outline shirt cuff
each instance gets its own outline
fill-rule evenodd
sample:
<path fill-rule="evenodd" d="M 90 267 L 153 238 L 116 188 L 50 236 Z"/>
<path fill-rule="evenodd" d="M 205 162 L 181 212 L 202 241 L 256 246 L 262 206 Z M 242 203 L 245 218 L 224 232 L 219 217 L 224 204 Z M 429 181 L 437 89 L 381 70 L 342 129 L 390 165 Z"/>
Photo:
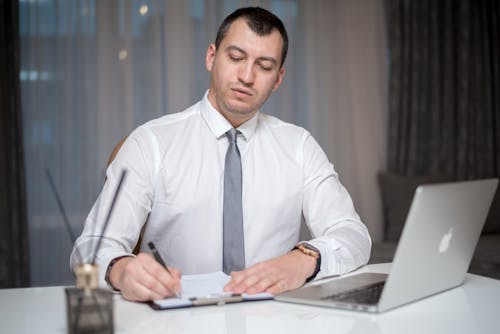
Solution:
<path fill-rule="evenodd" d="M 112 286 L 107 283 L 105 278 L 107 270 L 109 265 L 114 259 L 124 257 L 135 257 L 135 255 L 121 251 L 107 251 L 103 254 L 98 256 L 96 262 L 99 267 L 99 285 L 102 287 L 107 287 L 111 288 L 115 290 Z"/>
<path fill-rule="evenodd" d="M 313 280 L 317 280 L 329 276 L 338 275 L 345 272 L 345 269 L 342 263 L 341 259 L 339 259 L 338 252 L 342 245 L 335 240 L 323 238 L 318 238 L 306 242 L 311 245 L 318 249 L 321 255 L 321 263 L 320 270 L 316 276 Z"/>

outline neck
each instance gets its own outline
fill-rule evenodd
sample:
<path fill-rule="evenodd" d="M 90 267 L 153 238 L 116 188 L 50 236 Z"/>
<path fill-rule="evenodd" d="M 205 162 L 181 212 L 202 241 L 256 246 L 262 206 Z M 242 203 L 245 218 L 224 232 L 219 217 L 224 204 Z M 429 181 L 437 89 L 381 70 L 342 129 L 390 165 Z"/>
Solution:
<path fill-rule="evenodd" d="M 217 102 L 215 98 L 211 93 L 212 92 L 210 89 L 208 96 L 208 100 L 212 107 L 220 113 L 233 127 L 233 128 L 237 128 L 255 116 L 258 110 L 250 112 L 244 113 L 240 113 L 223 110 Z"/>

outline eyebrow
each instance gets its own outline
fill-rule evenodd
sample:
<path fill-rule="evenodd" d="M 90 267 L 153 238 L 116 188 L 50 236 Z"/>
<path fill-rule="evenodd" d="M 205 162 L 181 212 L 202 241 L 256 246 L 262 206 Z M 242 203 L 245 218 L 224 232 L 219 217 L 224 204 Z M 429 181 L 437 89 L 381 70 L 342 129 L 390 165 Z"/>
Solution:
<path fill-rule="evenodd" d="M 224 50 L 229 51 L 237 51 L 244 54 L 245 55 L 247 55 L 247 51 L 246 53 L 244 50 L 237 46 L 233 45 L 230 45 Z M 262 56 L 257 58 L 258 61 L 268 61 L 274 64 L 275 65 L 277 64 L 277 60 L 275 58 L 271 57 Z"/>

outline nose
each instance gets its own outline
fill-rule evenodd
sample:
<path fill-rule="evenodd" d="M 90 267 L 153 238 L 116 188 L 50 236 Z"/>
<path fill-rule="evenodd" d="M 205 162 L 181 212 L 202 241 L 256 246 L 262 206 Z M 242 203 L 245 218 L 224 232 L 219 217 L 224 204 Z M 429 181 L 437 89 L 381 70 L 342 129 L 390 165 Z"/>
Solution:
<path fill-rule="evenodd" d="M 239 69 L 238 73 L 238 77 L 239 81 L 247 86 L 251 85 L 255 82 L 255 77 L 254 68 L 252 64 L 248 62 L 244 62 L 246 63 L 242 63 Z"/>

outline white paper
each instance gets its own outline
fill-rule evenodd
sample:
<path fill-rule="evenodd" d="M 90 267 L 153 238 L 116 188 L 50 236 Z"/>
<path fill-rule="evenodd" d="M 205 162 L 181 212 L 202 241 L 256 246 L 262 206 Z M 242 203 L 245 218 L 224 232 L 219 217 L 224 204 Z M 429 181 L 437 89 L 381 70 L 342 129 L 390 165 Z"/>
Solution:
<path fill-rule="evenodd" d="M 231 277 L 220 271 L 207 274 L 191 275 L 187 275 L 183 276 L 181 280 L 182 292 L 182 298 L 201 297 L 209 296 L 215 294 L 221 294 L 230 295 L 230 293 L 224 292 L 224 286 L 230 281 Z"/>
<path fill-rule="evenodd" d="M 153 302 L 162 308 L 172 308 L 190 306 L 193 304 L 190 298 L 198 298 L 219 296 L 222 297 L 231 295 L 231 292 L 224 292 L 224 286 L 230 281 L 231 277 L 220 271 L 206 274 L 192 275 L 186 275 L 182 276 L 181 281 L 182 291 L 180 297 L 173 297 L 160 300 L 156 300 Z M 260 293 L 253 295 L 243 294 L 243 299 L 248 300 L 253 300 L 270 299 L 274 297 L 268 293 Z"/>

